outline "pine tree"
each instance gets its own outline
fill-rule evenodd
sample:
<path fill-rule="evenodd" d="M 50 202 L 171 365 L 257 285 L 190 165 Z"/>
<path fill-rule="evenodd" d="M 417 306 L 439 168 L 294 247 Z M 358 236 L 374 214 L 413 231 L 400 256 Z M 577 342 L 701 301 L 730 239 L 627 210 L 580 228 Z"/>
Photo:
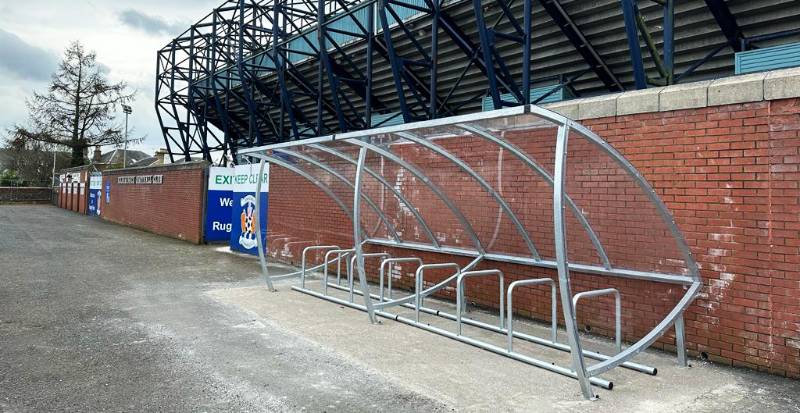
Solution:
<path fill-rule="evenodd" d="M 125 82 L 111 83 L 107 80 L 102 67 L 96 60 L 96 54 L 91 51 L 87 52 L 81 42 L 72 42 L 65 51 L 64 57 L 57 70 L 53 75 L 47 93 L 34 92 L 34 96 L 26 102 L 29 110 L 30 122 L 29 128 L 16 126 L 11 132 L 15 139 L 22 139 L 43 142 L 69 148 L 71 152 L 71 166 L 84 165 L 84 155 L 90 146 L 119 144 L 124 139 L 123 132 L 115 119 L 118 107 L 132 101 L 134 93 L 130 92 Z"/>

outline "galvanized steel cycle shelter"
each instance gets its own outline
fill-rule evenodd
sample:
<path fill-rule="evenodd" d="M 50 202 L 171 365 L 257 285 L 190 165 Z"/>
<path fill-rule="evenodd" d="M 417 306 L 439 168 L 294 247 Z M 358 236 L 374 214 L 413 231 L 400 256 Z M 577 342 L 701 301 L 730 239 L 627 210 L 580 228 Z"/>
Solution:
<path fill-rule="evenodd" d="M 630 361 L 674 325 L 679 364 L 686 365 L 683 313 L 697 294 L 701 284 L 697 264 L 665 204 L 639 172 L 615 148 L 587 128 L 557 113 L 532 105 L 282 143 L 242 150 L 241 154 L 260 162 L 262 172 L 266 162 L 302 177 L 326 194 L 352 220 L 353 246 L 313 245 L 304 250 L 301 270 L 287 275 L 269 276 L 263 239 L 258 232 L 260 266 L 270 291 L 274 280 L 297 277 L 300 281 L 294 290 L 367 312 L 372 323 L 379 315 L 579 380 L 584 398 L 595 399 L 591 385 L 611 389 L 613 384 L 599 376 L 617 366 L 653 375 L 657 369 Z M 640 280 L 675 287 L 679 292 L 662 319 L 637 341 L 623 350 L 621 339 L 621 294 L 617 288 L 595 288 L 574 294 L 574 278 L 584 275 L 615 281 Z M 617 353 L 608 355 L 583 349 L 576 320 L 576 306 L 580 300 L 602 295 L 613 295 Z M 552 293 L 551 337 L 538 337 L 513 330 L 513 292 L 522 286 L 545 285 Z M 499 324 L 490 324 L 463 316 L 465 279 L 476 277 L 497 277 L 499 288 Z M 558 366 L 514 351 L 514 338 L 571 353 L 572 366 Z M 412 292 L 395 299 L 387 269 L 400 262 L 417 265 Z M 456 290 L 455 315 L 425 307 L 423 299 L 447 288 Z M 463 335 L 462 325 L 481 328 L 508 337 L 504 347 Z M 416 250 L 473 258 L 465 267 L 451 262 L 426 262 L 413 255 Z M 509 263 L 530 268 L 530 275 L 506 285 L 503 270 L 492 268 L 492 263 Z M 496 151 L 518 166 L 511 178 L 500 174 L 504 164 L 485 162 Z M 479 228 L 476 217 L 484 216 L 487 209 L 498 212 L 496 228 Z M 420 322 L 420 313 L 453 321 L 452 330 Z M 347 269 L 348 285 L 328 281 L 329 266 Z M 557 342 L 557 297 L 560 301 L 568 343 Z M 380 269 L 378 293 L 367 283 L 367 265 L 371 261 Z M 426 271 L 453 271 L 434 285 L 424 283 Z M 320 288 L 311 289 L 305 285 L 311 271 L 323 271 Z M 325 253 L 323 262 L 307 269 L 307 253 Z M 368 253 L 367 247 L 405 251 L 403 256 L 392 257 L 388 252 Z M 387 312 L 391 307 L 413 309 L 413 318 Z M 557 280 L 534 273 L 556 270 Z M 328 291 L 347 291 L 348 298 L 336 297 Z M 363 297 L 363 305 L 354 301 L 355 294 Z M 389 296 L 383 286 L 388 274 Z"/>

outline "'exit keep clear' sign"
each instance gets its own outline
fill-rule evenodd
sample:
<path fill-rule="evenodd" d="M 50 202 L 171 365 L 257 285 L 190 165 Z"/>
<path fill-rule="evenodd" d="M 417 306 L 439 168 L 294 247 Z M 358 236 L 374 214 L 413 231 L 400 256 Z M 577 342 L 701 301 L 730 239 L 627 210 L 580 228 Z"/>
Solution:
<path fill-rule="evenodd" d="M 234 168 L 233 189 L 230 245 L 232 250 L 257 255 L 257 231 L 261 232 L 262 240 L 266 240 L 269 181 L 269 164 L 265 165 L 263 176 L 259 176 L 259 165 L 254 164 L 238 165 Z M 257 198 L 260 206 L 260 214 L 255 214 L 255 206 Z M 260 193 L 256 193 L 259 180 L 261 183 Z"/>

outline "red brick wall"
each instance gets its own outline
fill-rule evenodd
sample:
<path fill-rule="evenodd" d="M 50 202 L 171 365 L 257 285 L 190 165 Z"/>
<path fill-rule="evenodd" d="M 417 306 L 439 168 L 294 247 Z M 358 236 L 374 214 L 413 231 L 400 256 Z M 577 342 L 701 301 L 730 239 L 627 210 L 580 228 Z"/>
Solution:
<path fill-rule="evenodd" d="M 82 214 L 86 214 L 88 206 L 88 182 L 83 182 L 79 190 L 79 206 L 78 211 Z"/>
<path fill-rule="evenodd" d="M 798 248 L 800 244 L 800 170 L 800 99 L 784 100 L 604 118 L 582 121 L 624 154 L 648 180 L 674 216 L 700 266 L 704 284 L 700 295 L 685 315 L 689 350 L 717 361 L 800 378 L 800 277 Z M 640 192 L 612 161 L 578 138 L 570 138 L 568 192 L 588 217 L 616 267 L 678 272 L 684 265 L 665 228 Z M 277 166 L 271 169 L 269 252 L 278 259 L 298 263 L 303 244 L 285 244 L 297 241 L 352 246 L 352 226 L 337 206 L 312 184 Z M 531 235 L 542 257 L 553 256 L 551 188 L 506 152 L 502 156 L 502 182 L 497 182 L 498 149 L 475 138 L 466 137 L 437 142 L 472 166 L 502 192 Z M 474 181 L 437 156 L 415 146 L 396 145 L 391 149 L 423 169 L 460 205 L 488 250 L 526 254 L 525 245 L 505 215 L 498 223 L 498 205 Z M 623 320 L 625 340 L 634 341 L 650 330 L 674 305 L 685 291 L 678 286 L 573 273 L 574 292 L 612 286 L 623 293 Z M 370 157 L 369 166 L 384 173 L 417 206 L 443 244 L 470 247 L 470 242 L 441 202 L 419 182 L 376 157 Z M 371 178 L 365 178 L 366 193 L 383 206 L 405 240 L 428 242 L 411 215 Z M 547 128 L 508 133 L 505 138 L 524 149 L 552 173 L 553 129 Z M 587 300 L 578 310 L 579 324 L 601 334 L 613 335 L 612 300 Z M 545 288 L 528 288 L 515 294 L 515 310 L 538 319 L 549 320 L 549 291 Z M 576 220 L 568 213 L 568 247 L 571 261 L 598 263 L 598 258 Z M 497 280 L 473 279 L 467 286 L 467 298 L 485 306 L 497 306 Z M 507 283 L 519 278 L 554 277 L 554 271 L 486 261 L 479 268 L 500 268 L 506 273 Z M 455 261 L 465 265 L 469 259 L 412 251 L 394 251 L 395 256 L 420 256 L 427 262 Z M 398 283 L 410 289 L 414 266 L 404 265 L 395 270 L 405 275 Z M 346 187 L 331 183 L 346 205 L 353 206 Z M 655 345 L 672 350 L 674 339 L 670 332 Z M 337 163 L 339 171 L 352 180 L 355 168 Z M 377 228 L 377 217 L 368 211 L 364 227 Z M 429 273 L 425 281 L 436 282 L 447 274 Z M 378 229 L 377 236 L 386 237 L 386 229 Z M 332 181 L 320 173 L 323 182 Z"/>
<path fill-rule="evenodd" d="M 51 202 L 53 191 L 51 187 L 0 187 L 0 202 L 17 202 L 24 203 L 28 202 L 32 203 Z"/>
<path fill-rule="evenodd" d="M 791 99 L 768 102 L 595 120 L 586 123 L 624 153 L 648 179 L 673 213 L 701 266 L 705 288 L 686 316 L 690 347 L 705 352 L 718 360 L 796 377 L 800 376 L 800 272 L 797 267 L 800 242 L 800 209 L 798 205 L 798 148 L 800 144 L 800 99 Z"/>
<path fill-rule="evenodd" d="M 64 194 L 64 203 L 62 207 L 71 211 L 85 214 L 86 210 L 87 195 L 86 188 L 87 183 L 78 181 L 65 183 L 66 191 Z M 82 184 L 83 186 L 83 192 L 81 192 Z"/>
<path fill-rule="evenodd" d="M 83 214 L 85 214 L 88 206 L 88 183 L 89 175 L 87 170 L 68 172 L 77 178 L 69 182 L 61 182 L 58 188 L 57 198 L 57 204 L 59 207 Z"/>
<path fill-rule="evenodd" d="M 158 234 L 180 239 L 199 244 L 203 239 L 203 214 L 207 164 L 202 162 L 145 168 L 132 168 L 121 170 L 112 170 L 103 172 L 103 192 L 107 181 L 111 183 L 110 203 L 106 203 L 105 191 L 101 199 L 101 217 L 113 222 L 130 226 Z M 163 184 L 119 184 L 117 178 L 123 175 L 127 176 L 150 175 L 163 175 Z"/>
<path fill-rule="evenodd" d="M 58 202 L 58 206 L 61 208 L 67 209 L 68 189 L 68 184 L 65 182 L 61 182 L 59 185 Z"/>
<path fill-rule="evenodd" d="M 79 182 L 71 182 L 69 185 L 69 197 L 68 206 L 71 211 L 76 212 L 78 208 L 78 203 L 79 199 L 78 198 L 79 194 L 78 192 Z"/>
<path fill-rule="evenodd" d="M 71 210 L 73 209 L 74 199 L 75 197 L 74 192 L 74 183 L 70 181 L 67 185 L 67 200 L 66 209 Z"/>
<path fill-rule="evenodd" d="M 72 210 L 81 214 L 86 214 L 87 205 L 88 199 L 88 182 L 77 182 L 73 184 L 73 201 Z"/>

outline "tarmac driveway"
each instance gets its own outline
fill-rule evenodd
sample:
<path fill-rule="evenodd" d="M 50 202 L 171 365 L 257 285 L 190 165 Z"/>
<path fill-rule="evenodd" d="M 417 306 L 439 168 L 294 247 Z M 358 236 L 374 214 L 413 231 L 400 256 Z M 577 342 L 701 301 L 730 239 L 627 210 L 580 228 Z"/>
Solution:
<path fill-rule="evenodd" d="M 0 411 L 316 411 L 437 411 L 445 408 L 442 404 L 411 391 L 292 332 L 278 328 L 253 328 L 253 315 L 209 298 L 204 292 L 221 288 L 257 285 L 255 261 L 214 251 L 214 246 L 198 246 L 145 233 L 53 207 L 22 205 L 0 207 Z"/>

